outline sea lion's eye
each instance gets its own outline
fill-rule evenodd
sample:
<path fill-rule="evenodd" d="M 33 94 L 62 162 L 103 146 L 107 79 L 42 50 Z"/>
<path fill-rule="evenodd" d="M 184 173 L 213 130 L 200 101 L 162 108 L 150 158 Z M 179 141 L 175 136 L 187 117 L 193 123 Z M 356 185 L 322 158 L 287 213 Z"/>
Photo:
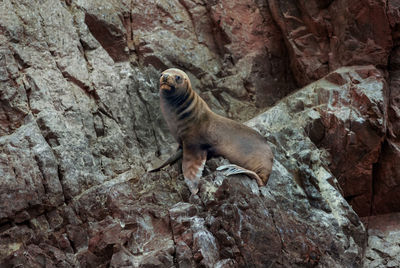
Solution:
<path fill-rule="evenodd" d="M 176 75 L 175 77 L 175 81 L 178 83 L 180 83 L 182 79 L 179 75 Z"/>

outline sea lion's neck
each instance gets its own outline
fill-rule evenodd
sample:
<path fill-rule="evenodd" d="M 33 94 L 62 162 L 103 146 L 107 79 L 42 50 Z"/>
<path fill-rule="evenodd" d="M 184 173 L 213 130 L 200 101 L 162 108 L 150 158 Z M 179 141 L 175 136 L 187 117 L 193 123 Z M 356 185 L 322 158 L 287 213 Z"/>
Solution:
<path fill-rule="evenodd" d="M 185 102 L 190 101 L 194 97 L 191 97 L 191 91 L 193 90 L 187 90 L 183 92 L 178 92 L 177 93 L 175 89 L 172 90 L 175 92 L 164 91 L 166 90 L 161 90 L 161 95 L 160 93 L 161 98 L 165 101 L 168 106 L 173 109 L 177 109 L 182 106 Z"/>
<path fill-rule="evenodd" d="M 177 122 L 177 126 L 178 136 L 180 136 L 203 120 L 205 115 L 209 109 L 207 105 L 193 89 L 190 88 L 181 93 L 173 92 L 161 92 L 161 97 L 163 104 L 168 106 L 170 112 L 174 114 Z"/>

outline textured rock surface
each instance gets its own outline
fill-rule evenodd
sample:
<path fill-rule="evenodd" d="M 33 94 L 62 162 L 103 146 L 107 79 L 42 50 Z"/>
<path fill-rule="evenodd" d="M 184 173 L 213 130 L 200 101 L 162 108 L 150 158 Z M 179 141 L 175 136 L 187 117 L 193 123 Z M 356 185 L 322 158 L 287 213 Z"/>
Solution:
<path fill-rule="evenodd" d="M 281 121 L 283 126 L 288 127 L 295 125 L 300 125 L 312 142 L 317 146 L 326 150 L 329 156 L 329 169 L 338 179 L 341 190 L 352 206 L 360 215 L 365 216 L 370 214 L 373 199 L 373 167 L 378 161 L 381 145 L 384 139 L 387 122 L 385 106 L 387 86 L 380 72 L 372 66 L 364 66 L 360 67 L 344 67 L 292 94 L 270 110 L 277 109 L 276 114 L 285 114 L 293 118 L 289 123 Z M 296 159 L 303 156 L 298 152 L 298 148 L 291 149 L 299 154 Z M 269 120 L 264 123 L 269 126 Z M 268 128 L 266 132 L 272 132 Z"/>
<path fill-rule="evenodd" d="M 397 2 L 395 1 L 354 1 L 344 0 L 304 1 L 294 2 L 288 1 L 268 0 L 271 13 L 282 32 L 290 55 L 292 69 L 297 81 L 303 85 L 310 83 L 343 65 L 350 65 L 373 64 L 377 66 L 386 66 L 392 45 L 392 40 L 390 24 L 386 14 L 388 2 Z"/>
<path fill-rule="evenodd" d="M 249 267 L 313 267 L 361 267 L 398 266 L 397 224 L 384 229 L 387 220 L 378 216 L 365 221 L 366 230 L 353 209 L 361 216 L 399 211 L 400 160 L 399 17 L 400 1 L 261 1 L 257 0 L 229 1 L 178 0 L 174 1 L 106 1 L 82 0 L 51 1 L 5 0 L 0 4 L 0 267 L 17 267 L 28 263 L 33 267 Z M 275 155 L 274 170 L 267 187 L 258 188 L 254 181 L 242 176 L 227 178 L 213 171 L 221 159 L 209 162 L 199 197 L 190 197 L 176 165 L 154 175 L 144 172 L 174 150 L 175 145 L 159 112 L 157 82 L 160 70 L 175 66 L 187 71 L 195 88 L 216 112 L 244 121 L 260 114 L 247 123 L 268 138 Z M 297 88 L 306 85 L 303 89 L 287 96 Z"/>
<path fill-rule="evenodd" d="M 393 213 L 391 214 L 387 214 L 380 216 L 373 216 L 367 219 L 363 219 L 368 227 L 368 245 L 365 254 L 365 267 L 396 267 L 400 266 L 400 247 L 399 243 L 400 239 L 400 213 Z"/>
<path fill-rule="evenodd" d="M 400 5 L 400 1 L 388 1 L 388 15 L 390 24 L 393 29 L 392 34 L 394 45 L 390 58 L 389 71 L 389 82 L 390 86 L 388 106 L 388 115 L 389 119 L 387 137 L 382 149 L 381 159 L 377 168 L 377 174 L 374 186 L 374 191 L 376 194 L 374 201 L 374 213 L 388 213 L 392 211 L 399 211 L 400 189 L 400 123 L 400 57 L 399 42 L 400 34 L 399 30 L 400 16 L 399 9 Z"/>

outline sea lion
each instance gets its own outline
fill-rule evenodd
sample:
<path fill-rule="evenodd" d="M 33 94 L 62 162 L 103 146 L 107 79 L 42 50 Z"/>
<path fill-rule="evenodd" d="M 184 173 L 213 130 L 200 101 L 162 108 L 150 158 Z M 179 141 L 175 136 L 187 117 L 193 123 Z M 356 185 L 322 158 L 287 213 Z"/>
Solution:
<path fill-rule="evenodd" d="M 168 159 L 164 164 L 151 171 L 157 171 L 161 168 L 177 160 L 183 153 L 182 170 L 186 183 L 193 194 L 197 194 L 199 181 L 206 161 L 208 157 L 221 156 L 227 159 L 235 165 L 228 165 L 217 168 L 220 170 L 227 169 L 227 175 L 244 173 L 257 180 L 259 186 L 265 185 L 271 172 L 273 160 L 273 154 L 265 139 L 256 131 L 245 125 L 219 115 L 211 111 L 206 103 L 192 88 L 189 78 L 185 72 L 175 68 L 170 68 L 161 73 L 160 80 L 160 104 L 162 113 L 173 136 L 179 144 L 179 148 L 176 154 Z"/>

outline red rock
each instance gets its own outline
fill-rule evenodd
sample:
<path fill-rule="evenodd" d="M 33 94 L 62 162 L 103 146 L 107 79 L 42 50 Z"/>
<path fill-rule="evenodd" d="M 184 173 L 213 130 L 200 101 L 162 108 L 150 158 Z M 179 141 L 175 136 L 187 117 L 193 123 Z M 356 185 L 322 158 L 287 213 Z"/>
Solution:
<path fill-rule="evenodd" d="M 375 214 L 381 214 L 399 211 L 400 199 L 400 148 L 399 143 L 392 142 L 391 140 L 387 140 L 383 145 L 380 159 L 375 168 L 375 177 L 373 187 L 373 207 L 372 212 Z"/>
<path fill-rule="evenodd" d="M 304 1 L 297 3 L 271 0 L 268 1 L 271 12 L 276 23 L 282 31 L 286 45 L 290 54 L 292 70 L 298 83 L 303 86 L 318 79 L 341 66 L 373 64 L 379 66 L 386 66 L 392 44 L 391 31 L 386 14 L 386 1 L 361 1 L 355 2 L 344 0 L 330 2 L 310 1 Z"/>

